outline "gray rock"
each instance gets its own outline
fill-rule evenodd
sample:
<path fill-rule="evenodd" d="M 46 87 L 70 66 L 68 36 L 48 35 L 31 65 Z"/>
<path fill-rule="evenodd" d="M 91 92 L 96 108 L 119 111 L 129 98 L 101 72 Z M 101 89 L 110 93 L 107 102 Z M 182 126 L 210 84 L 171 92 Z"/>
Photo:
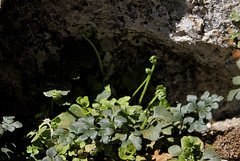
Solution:
<path fill-rule="evenodd" d="M 145 63 L 152 54 L 156 54 L 160 60 L 153 81 L 154 85 L 161 83 L 167 87 L 169 98 L 172 103 L 176 101 L 184 102 L 185 98 L 187 94 L 196 94 L 200 95 L 206 90 L 226 97 L 230 89 L 234 88 L 231 82 L 231 78 L 239 73 L 231 53 L 233 49 L 221 41 L 227 36 L 227 30 L 231 28 L 240 31 L 232 23 L 229 19 L 230 13 L 234 8 L 238 7 L 240 2 L 235 0 L 144 0 L 140 1 L 126 0 L 125 1 L 119 0 L 54 0 L 28 1 L 14 2 L 10 0 L 6 0 L 1 7 L 0 20 L 0 75 L 2 84 L 0 88 L 6 92 L 17 96 L 21 99 L 26 96 L 25 89 L 37 89 L 36 80 L 32 76 L 41 73 L 46 73 L 47 65 L 56 62 L 61 62 L 63 53 L 67 50 L 72 53 L 83 52 L 76 46 L 84 42 L 82 34 L 89 30 L 93 33 L 92 39 L 97 43 L 100 49 L 104 64 L 108 76 L 118 71 L 132 71 L 135 64 Z M 239 103 L 235 101 L 231 102 L 223 101 L 221 109 L 215 112 L 215 118 L 219 119 L 240 114 L 240 109 L 236 108 Z M 75 48 L 70 48 L 75 45 Z M 31 84 L 32 87 L 27 86 Z"/>

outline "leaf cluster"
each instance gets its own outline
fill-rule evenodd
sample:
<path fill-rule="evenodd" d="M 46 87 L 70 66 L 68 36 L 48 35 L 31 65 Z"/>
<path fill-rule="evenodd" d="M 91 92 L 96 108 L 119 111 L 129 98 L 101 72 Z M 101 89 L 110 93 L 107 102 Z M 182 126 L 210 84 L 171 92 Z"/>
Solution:
<path fill-rule="evenodd" d="M 202 95 L 200 100 L 198 101 L 196 96 L 192 95 L 187 96 L 188 104 L 183 106 L 179 103 L 176 108 L 170 106 L 166 98 L 166 88 L 162 85 L 157 86 L 155 96 L 146 107 L 141 106 L 141 103 L 148 87 L 150 79 L 156 65 L 157 60 L 156 56 L 151 56 L 152 69 L 146 68 L 147 77 L 131 97 L 125 96 L 118 99 L 111 97 L 111 90 L 109 85 L 90 102 L 88 96 L 81 96 L 77 98 L 75 103 L 71 105 L 67 111 L 60 114 L 52 120 L 46 118 L 40 126 L 38 130 L 30 132 L 28 136 L 32 138 L 32 145 L 28 147 L 28 153 L 30 153 L 32 158 L 36 159 L 37 155 L 45 149 L 49 149 L 46 153 L 45 160 L 55 160 L 59 159 L 67 160 L 70 158 L 75 161 L 79 161 L 83 159 L 90 160 L 94 157 L 103 154 L 103 159 L 120 160 L 144 160 L 146 153 L 143 157 L 139 155 L 141 151 L 146 151 L 149 147 L 153 147 L 156 141 L 162 138 L 168 138 L 171 136 L 182 134 L 186 129 L 190 133 L 194 131 L 201 132 L 207 130 L 206 122 L 212 119 L 212 109 L 216 109 L 219 107 L 218 103 L 224 98 L 220 96 L 212 95 L 207 91 Z M 170 155 L 174 149 L 177 149 L 173 156 L 181 160 L 199 160 L 204 156 L 201 152 L 202 148 L 200 139 L 189 137 L 183 137 L 181 141 L 181 146 L 177 146 L 170 147 L 169 151 Z M 62 95 L 67 95 L 68 93 L 61 93 L 61 91 L 51 91 L 50 93 L 46 93 L 48 97 L 52 97 L 52 100 L 60 99 Z M 132 99 L 141 88 L 144 88 L 137 105 L 131 105 L 130 102 Z"/>
<path fill-rule="evenodd" d="M 15 116 L 4 116 L 3 119 L 2 123 L 0 125 L 0 135 L 3 135 L 4 132 L 7 131 L 13 132 L 16 128 L 21 128 L 23 125 L 18 121 L 14 121 Z"/>
<path fill-rule="evenodd" d="M 218 157 L 216 157 L 214 152 L 210 150 L 203 150 L 204 146 L 204 144 L 198 137 L 188 136 L 183 136 L 181 140 L 181 146 L 177 145 L 174 145 L 168 148 L 168 150 L 169 154 L 175 159 L 170 159 L 173 161 L 186 161 L 184 160 L 193 161 L 207 161 L 205 160 L 214 161 L 218 161 L 222 160 Z"/>
<path fill-rule="evenodd" d="M 194 131 L 202 132 L 207 130 L 207 126 L 206 125 L 207 121 L 212 119 L 212 110 L 214 109 L 218 109 L 219 105 L 218 103 L 222 100 L 223 100 L 223 96 L 218 96 L 215 94 L 211 96 L 209 92 L 207 90 L 201 97 L 201 101 L 200 99 L 197 103 L 197 97 L 194 95 L 188 95 L 187 98 L 188 104 L 183 106 L 180 104 L 177 105 L 177 107 L 171 108 L 171 110 L 174 116 L 173 117 L 173 121 L 178 122 L 179 122 L 180 128 L 180 133 L 183 129 L 187 128 L 190 133 Z"/>

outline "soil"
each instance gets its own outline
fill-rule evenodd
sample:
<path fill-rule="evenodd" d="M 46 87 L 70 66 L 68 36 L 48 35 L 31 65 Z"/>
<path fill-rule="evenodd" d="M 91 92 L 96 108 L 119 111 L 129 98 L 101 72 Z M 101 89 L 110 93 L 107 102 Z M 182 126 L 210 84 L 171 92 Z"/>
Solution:
<path fill-rule="evenodd" d="M 210 124 L 210 130 L 202 135 L 202 138 L 206 144 L 205 146 L 207 150 L 208 149 L 214 150 L 218 156 L 223 160 L 221 161 L 240 161 L 240 117 L 236 118 L 228 119 L 227 120 L 223 121 L 214 122 Z"/>

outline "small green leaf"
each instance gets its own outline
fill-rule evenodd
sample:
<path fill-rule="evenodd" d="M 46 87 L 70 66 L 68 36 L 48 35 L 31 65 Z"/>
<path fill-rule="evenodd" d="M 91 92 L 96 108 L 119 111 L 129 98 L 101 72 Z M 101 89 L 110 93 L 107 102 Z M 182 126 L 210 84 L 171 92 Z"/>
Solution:
<path fill-rule="evenodd" d="M 240 90 L 240 87 L 239 89 L 235 89 L 230 91 L 227 97 L 228 102 L 229 101 L 232 101 L 234 97 Z"/>
<path fill-rule="evenodd" d="M 237 77 L 234 77 L 232 81 L 234 85 L 240 85 L 240 76 L 235 76 Z"/>
<path fill-rule="evenodd" d="M 42 133 L 46 131 L 47 127 L 48 126 L 43 126 L 43 127 L 39 129 L 35 136 L 31 141 L 32 143 L 38 139 L 41 135 Z"/>
<path fill-rule="evenodd" d="M 120 104 L 120 105 L 125 103 L 129 101 L 131 98 L 130 96 L 127 96 L 123 97 L 117 100 L 117 103 Z"/>
<path fill-rule="evenodd" d="M 126 140 L 127 138 L 127 134 L 124 134 L 116 133 L 114 137 L 113 136 L 112 141 L 114 141 L 118 139 L 122 141 Z"/>
<path fill-rule="evenodd" d="M 87 140 L 88 139 L 88 135 L 85 133 L 79 137 L 79 139 L 81 142 Z"/>
<path fill-rule="evenodd" d="M 154 114 L 153 118 L 163 119 L 164 120 L 168 122 L 169 122 L 173 119 L 173 115 L 167 110 L 165 106 L 155 106 L 154 109 Z"/>
<path fill-rule="evenodd" d="M 130 155 L 127 154 L 127 148 L 125 147 L 121 147 L 118 149 L 119 153 L 118 151 L 119 157 L 123 160 L 133 160 L 134 158 L 134 156 Z"/>
<path fill-rule="evenodd" d="M 127 119 L 120 115 L 116 115 L 118 116 L 114 117 L 114 123 L 117 127 L 121 127 L 123 124 L 127 122 Z"/>
<path fill-rule="evenodd" d="M 152 125 L 146 130 L 142 131 L 141 132 L 143 136 L 143 138 L 148 139 L 152 141 L 157 141 L 155 140 L 159 139 L 160 134 L 162 126 L 160 121 L 157 121 L 157 125 L 156 126 Z"/>
<path fill-rule="evenodd" d="M 151 56 L 149 60 L 152 64 L 156 64 L 157 62 L 157 58 L 154 54 L 153 56 Z"/>
<path fill-rule="evenodd" d="M 182 151 L 181 152 L 181 147 L 177 145 L 174 145 L 168 148 L 168 152 L 171 156 L 172 157 L 177 157 L 181 155 Z"/>
<path fill-rule="evenodd" d="M 131 154 L 129 155 L 134 155 L 136 152 L 136 148 L 133 143 L 130 143 L 126 146 L 127 150 L 126 148 L 127 153 Z"/>
<path fill-rule="evenodd" d="M 211 150 L 204 150 L 203 153 L 203 157 L 200 159 L 210 159 L 214 158 L 215 154 L 216 153 Z"/>
<path fill-rule="evenodd" d="M 100 120 L 98 124 L 101 126 L 101 129 L 105 129 L 106 128 L 111 127 L 111 126 L 110 122 L 108 118 L 105 118 L 101 120 L 101 122 Z"/>
<path fill-rule="evenodd" d="M 105 87 L 103 91 L 99 94 L 97 96 L 95 100 L 95 101 L 100 103 L 100 99 L 101 100 L 104 98 L 108 99 L 109 98 L 111 94 L 110 85 L 109 85 Z"/>
<path fill-rule="evenodd" d="M 88 129 L 87 134 L 92 140 L 96 140 L 95 139 L 97 136 L 97 131 L 93 130 L 89 130 Z"/>
<path fill-rule="evenodd" d="M 183 121 L 185 124 L 188 123 L 193 123 L 194 120 L 196 120 L 192 117 L 185 117 Z"/>
<path fill-rule="evenodd" d="M 90 105 L 89 100 L 87 96 L 82 97 L 84 98 L 80 97 L 79 96 L 76 100 L 76 102 L 80 105 L 84 107 L 88 107 Z"/>
<path fill-rule="evenodd" d="M 137 135 L 135 134 L 137 133 L 132 132 L 134 133 L 131 133 L 128 139 L 130 140 L 128 141 L 131 141 L 135 147 L 136 149 L 136 150 L 140 151 L 142 147 L 142 139 Z"/>
<path fill-rule="evenodd" d="M 3 122 L 9 124 L 13 123 L 14 121 L 15 116 L 4 116 L 3 118 Z"/>
<path fill-rule="evenodd" d="M 108 144 L 109 142 L 109 137 L 103 134 L 100 136 L 102 137 L 100 141 L 101 141 L 105 144 Z"/>
<path fill-rule="evenodd" d="M 240 21 L 240 17 L 237 12 L 238 11 L 233 10 L 231 13 L 230 21 L 231 20 L 236 22 Z"/>
<path fill-rule="evenodd" d="M 105 135 L 109 136 L 113 134 L 114 132 L 113 128 L 106 128 L 104 131 Z"/>
<path fill-rule="evenodd" d="M 49 149 L 46 151 L 47 156 L 49 156 L 51 160 L 53 160 L 55 155 L 57 154 L 57 150 L 53 147 Z"/>
<path fill-rule="evenodd" d="M 197 98 L 197 96 L 193 95 L 187 95 L 187 101 L 192 103 L 195 104 L 196 104 Z"/>
<path fill-rule="evenodd" d="M 82 111 L 79 105 L 75 104 L 72 104 L 68 110 L 69 112 L 80 118 L 81 117 L 85 117 L 85 116 Z"/>

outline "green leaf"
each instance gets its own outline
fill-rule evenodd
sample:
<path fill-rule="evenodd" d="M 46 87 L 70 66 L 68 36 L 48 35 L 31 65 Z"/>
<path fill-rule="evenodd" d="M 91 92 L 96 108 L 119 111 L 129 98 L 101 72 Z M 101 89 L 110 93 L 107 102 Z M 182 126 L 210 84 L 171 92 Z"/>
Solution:
<path fill-rule="evenodd" d="M 183 121 L 185 123 L 183 124 L 190 123 L 194 123 L 192 122 L 196 119 L 192 117 L 185 117 Z"/>
<path fill-rule="evenodd" d="M 168 124 L 166 125 L 164 125 L 164 128 L 163 126 L 161 132 L 165 135 L 172 135 L 173 133 L 173 131 L 174 127 L 172 125 Z"/>
<path fill-rule="evenodd" d="M 167 110 L 165 106 L 155 106 L 154 109 L 154 114 L 153 118 L 163 119 L 164 120 L 168 122 L 169 122 L 173 119 L 173 115 Z"/>
<path fill-rule="evenodd" d="M 234 77 L 232 81 L 234 85 L 240 85 L 240 76 L 235 76 L 237 77 Z"/>
<path fill-rule="evenodd" d="M 63 160 L 60 156 L 56 156 L 54 160 L 55 161 L 63 161 Z"/>
<path fill-rule="evenodd" d="M 55 155 L 57 154 L 57 150 L 53 147 L 49 149 L 46 151 L 47 156 L 49 156 L 51 160 L 53 160 Z"/>
<path fill-rule="evenodd" d="M 133 160 L 134 158 L 135 157 L 130 154 L 129 156 L 127 153 L 127 148 L 125 147 L 120 147 L 118 150 L 119 157 L 123 160 Z"/>
<path fill-rule="evenodd" d="M 199 121 L 195 121 L 194 123 L 190 124 L 190 126 L 188 130 L 189 133 L 190 131 L 190 133 L 194 131 L 195 130 L 197 130 L 199 132 L 203 132 L 207 130 L 207 126 L 204 124 L 203 124 Z"/>
<path fill-rule="evenodd" d="M 181 140 L 181 145 L 182 151 L 183 151 L 189 148 L 195 148 L 196 145 L 199 145 L 199 149 L 197 150 L 201 151 L 204 147 L 204 143 L 197 137 L 191 136 L 183 136 Z"/>
<path fill-rule="evenodd" d="M 38 139 L 41 135 L 42 133 L 46 131 L 47 127 L 48 126 L 44 126 L 40 128 L 33 139 L 31 141 L 32 143 Z"/>
<path fill-rule="evenodd" d="M 109 128 L 109 127 L 104 130 L 105 135 L 109 136 L 113 134 L 114 132 L 113 128 Z"/>
<path fill-rule="evenodd" d="M 127 134 L 124 134 L 116 133 L 114 137 L 113 136 L 112 141 L 114 141 L 118 139 L 122 141 L 126 140 L 127 138 Z"/>
<path fill-rule="evenodd" d="M 104 134 L 102 134 L 101 137 L 102 137 L 100 141 L 101 141 L 105 144 L 108 144 L 109 142 L 109 137 Z"/>
<path fill-rule="evenodd" d="M 240 41 L 238 41 L 237 46 L 237 48 L 240 48 Z"/>
<path fill-rule="evenodd" d="M 86 108 L 80 107 L 83 114 L 86 115 L 90 114 L 92 111 L 92 109 L 90 108 Z"/>
<path fill-rule="evenodd" d="M 103 113 L 108 117 L 112 118 L 113 115 L 112 110 L 108 109 L 106 110 L 104 110 Z"/>
<path fill-rule="evenodd" d="M 75 122 L 76 118 L 74 117 L 75 116 L 70 113 L 72 112 L 67 112 L 69 111 L 65 112 L 64 112 L 57 116 L 58 117 L 59 117 L 61 121 L 59 123 L 59 127 L 64 128 L 66 128 L 74 122 Z M 70 109 L 68 110 L 70 111 Z"/>
<path fill-rule="evenodd" d="M 1 147 L 0 151 L 1 149 L 1 152 L 5 153 L 8 157 L 10 160 L 10 155 L 9 157 L 8 153 L 15 153 L 13 151 L 7 148 L 3 147 Z"/>
<path fill-rule="evenodd" d="M 168 148 L 168 152 L 171 156 L 172 157 L 177 157 L 181 155 L 182 151 L 181 152 L 181 147 L 177 145 L 174 145 Z"/>
<path fill-rule="evenodd" d="M 127 119 L 120 115 L 116 115 L 118 116 L 114 117 L 114 123 L 117 127 L 121 127 L 123 124 L 127 122 Z"/>
<path fill-rule="evenodd" d="M 156 64 L 157 62 L 157 58 L 154 54 L 153 56 L 151 56 L 149 60 L 152 64 Z"/>
<path fill-rule="evenodd" d="M 197 96 L 193 95 L 187 95 L 187 101 L 192 103 L 195 104 L 196 104 L 197 98 Z"/>
<path fill-rule="evenodd" d="M 83 113 L 80 106 L 76 104 L 72 104 L 68 110 L 69 112 L 76 116 L 80 118 L 81 117 L 86 117 Z"/>
<path fill-rule="evenodd" d="M 235 98 L 238 100 L 240 100 L 240 91 L 236 94 Z"/>
<path fill-rule="evenodd" d="M 142 140 L 139 136 L 139 134 L 137 134 L 134 132 L 132 132 L 129 137 L 129 139 L 128 137 L 129 141 L 131 141 L 135 147 L 137 151 L 138 149 L 138 151 L 141 150 L 142 146 Z"/>
<path fill-rule="evenodd" d="M 7 124 L 10 124 L 14 122 L 14 120 L 15 116 L 4 116 L 3 118 L 3 122 Z"/>
<path fill-rule="evenodd" d="M 122 104 L 126 103 L 132 98 L 129 96 L 125 96 L 117 100 L 117 103 L 121 105 Z"/>
<path fill-rule="evenodd" d="M 240 87 L 239 89 L 231 90 L 228 95 L 227 98 L 228 101 L 232 101 L 234 97 L 240 90 Z"/>
<path fill-rule="evenodd" d="M 126 147 L 127 154 L 128 152 L 130 155 L 134 155 L 136 152 L 136 148 L 133 143 L 129 143 Z"/>
<path fill-rule="evenodd" d="M 108 118 L 103 118 L 105 119 L 100 120 L 98 124 L 102 127 L 99 128 L 104 129 L 110 127 L 111 127 L 111 126 L 110 122 Z"/>
<path fill-rule="evenodd" d="M 97 136 L 97 131 L 93 130 L 89 130 L 88 129 L 87 134 L 92 140 L 96 140 L 95 139 Z"/>
<path fill-rule="evenodd" d="M 95 101 L 100 103 L 100 101 L 104 98 L 108 99 L 109 98 L 111 94 L 110 85 L 109 85 L 105 87 L 103 91 L 99 94 L 97 96 L 95 100 Z"/>
<path fill-rule="evenodd" d="M 216 153 L 211 150 L 204 150 L 203 153 L 203 157 L 200 159 L 210 159 L 214 158 L 215 154 Z"/>
<path fill-rule="evenodd" d="M 79 140 L 82 142 L 88 139 L 88 135 L 85 133 L 79 137 Z"/>
<path fill-rule="evenodd" d="M 76 102 L 80 105 L 84 107 L 88 107 L 90 105 L 89 100 L 87 96 L 82 97 L 84 98 L 80 97 L 79 96 L 76 100 Z"/>
<path fill-rule="evenodd" d="M 152 141 L 157 141 L 155 140 L 159 139 L 160 134 L 162 126 L 161 122 L 159 121 L 157 121 L 157 125 L 156 126 L 152 125 L 146 130 L 142 131 L 141 132 L 143 136 L 143 138 L 148 139 Z"/>
<path fill-rule="evenodd" d="M 233 10 L 231 13 L 230 21 L 231 20 L 236 22 L 240 21 L 240 17 L 237 12 L 238 11 Z"/>

